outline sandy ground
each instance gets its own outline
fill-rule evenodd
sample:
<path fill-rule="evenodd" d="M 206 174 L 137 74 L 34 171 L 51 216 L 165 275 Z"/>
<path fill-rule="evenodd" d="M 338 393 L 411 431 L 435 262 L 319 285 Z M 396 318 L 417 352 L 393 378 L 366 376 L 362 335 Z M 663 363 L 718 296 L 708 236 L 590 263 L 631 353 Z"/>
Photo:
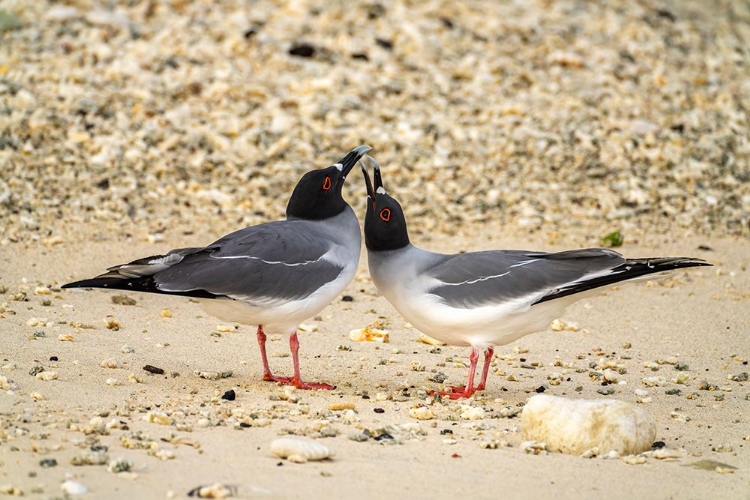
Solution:
<path fill-rule="evenodd" d="M 35 498 L 62 498 L 61 484 L 69 476 L 91 490 L 79 498 L 184 498 L 194 487 L 216 483 L 232 486 L 236 498 L 546 498 L 750 498 L 750 366 L 750 133 L 749 9 L 747 1 L 672 0 L 587 2 L 582 0 L 488 1 L 153 0 L 134 2 L 0 0 L 0 492 Z M 383 166 L 388 189 L 403 203 L 414 243 L 438 251 L 514 248 L 557 250 L 600 245 L 600 237 L 616 229 L 626 236 L 622 252 L 631 257 L 681 255 L 708 259 L 716 266 L 678 272 L 661 281 L 633 285 L 576 303 L 562 318 L 571 328 L 534 334 L 497 350 L 487 390 L 470 401 L 435 403 L 427 391 L 465 382 L 469 350 L 426 345 L 371 285 L 364 263 L 347 293 L 353 301 L 336 300 L 300 334 L 303 377 L 338 385 L 334 392 L 294 392 L 262 381 L 254 328 L 223 324 L 186 299 L 128 294 L 134 305 L 113 302 L 114 292 L 58 289 L 63 283 L 95 275 L 109 266 L 178 247 L 208 244 L 231 230 L 280 218 L 293 185 L 305 170 L 328 165 L 364 142 Z M 537 390 L 574 398 L 617 398 L 643 407 L 656 419 L 662 456 L 606 459 L 524 452 L 518 413 Z M 269 443 L 285 433 L 308 437 L 335 449 L 335 459 L 296 465 L 271 456 Z M 389 344 L 350 341 L 349 332 L 378 320 L 391 332 Z M 270 339 L 273 371 L 289 375 L 292 366 L 285 339 Z M 364 189 L 360 178 L 350 177 L 344 193 L 361 218 Z M 620 384 L 603 387 L 597 379 L 607 366 L 620 373 Z M 422 404 L 436 415 L 432 420 L 415 420 L 409 411 Z M 197 378 L 195 371 L 233 372 L 224 379 Z M 161 376 L 144 371 L 146 364 L 165 370 Z M 231 389 L 236 400 L 221 399 Z"/>
<path fill-rule="evenodd" d="M 535 498 L 554 495 L 559 498 L 748 498 L 750 491 L 750 428 L 748 424 L 749 384 L 727 379 L 748 371 L 749 348 L 750 243 L 734 239 L 692 239 L 652 241 L 622 248 L 626 255 L 693 255 L 707 258 L 716 266 L 680 272 L 660 281 L 632 285 L 581 301 L 568 310 L 563 320 L 579 329 L 540 332 L 498 349 L 487 390 L 469 401 L 432 403 L 421 390 L 441 387 L 428 379 L 444 372 L 448 383 L 463 384 L 469 355 L 465 348 L 426 346 L 374 289 L 367 276 L 365 263 L 347 292 L 353 302 L 336 301 L 311 322 L 318 330 L 301 334 L 303 376 L 339 386 L 333 392 L 290 392 L 260 380 L 260 361 L 253 328 L 241 326 L 228 332 L 187 299 L 128 293 L 137 303 L 131 306 L 115 304 L 109 291 L 58 291 L 57 286 L 70 279 L 92 275 L 108 265 L 168 249 L 164 245 L 113 238 L 96 244 L 80 242 L 51 246 L 16 244 L 0 249 L 1 284 L 5 289 L 1 326 L 3 374 L 10 386 L 0 396 L 0 483 L 15 486 L 31 498 L 59 498 L 61 483 L 70 476 L 91 490 L 80 498 L 183 498 L 196 486 L 217 483 L 233 486 L 237 498 L 385 498 L 397 495 L 422 498 L 460 494 L 477 498 Z M 658 423 L 658 437 L 678 458 L 630 465 L 619 459 L 527 454 L 519 446 L 523 439 L 518 418 L 507 418 L 543 385 L 547 394 L 636 401 L 635 389 L 648 390 L 645 407 Z M 280 435 L 288 433 L 312 437 L 336 450 L 334 460 L 293 464 L 270 455 L 269 444 Z M 470 241 L 436 237 L 426 246 L 453 250 L 501 246 L 553 249 L 541 241 L 522 242 L 483 238 Z M 607 359 L 626 369 L 613 395 L 601 396 L 590 372 Z M 390 331 L 390 344 L 350 341 L 349 331 L 380 319 Z M 269 342 L 272 368 L 283 375 L 292 369 L 285 341 Z M 428 405 L 437 418 L 422 421 L 409 417 L 410 407 Z M 736 468 L 729 474 L 694 467 L 706 459 Z M 133 463 L 129 473 L 108 472 L 108 464 L 121 456 Z M 228 379 L 208 380 L 194 376 L 196 370 L 234 372 Z M 357 442 L 349 437 L 366 429 L 374 436 L 386 432 L 394 438 Z M 483 419 L 461 419 L 462 405 L 484 408 Z M 35 366 L 58 375 L 47 382 L 29 374 Z M 664 386 L 646 387 L 644 377 L 663 376 Z M 151 375 L 142 369 L 147 364 L 165 369 L 165 375 Z M 166 239 L 181 246 L 189 237 L 167 233 Z M 680 372 L 689 375 L 684 386 L 671 382 Z M 338 403 L 350 403 L 355 411 L 328 409 Z M 560 386 L 548 383 L 554 371 L 563 375 Z M 75 466 L 72 462 L 89 459 L 104 464 Z M 230 389 L 236 390 L 236 401 L 220 399 Z M 106 321 L 117 320 L 120 330 L 107 329 Z M 56 459 L 54 468 L 40 465 L 44 459 Z M 135 442 L 146 443 L 146 449 L 126 448 Z M 687 364 L 687 371 L 677 372 L 675 362 Z M 47 320 L 33 327 L 33 318 Z"/>

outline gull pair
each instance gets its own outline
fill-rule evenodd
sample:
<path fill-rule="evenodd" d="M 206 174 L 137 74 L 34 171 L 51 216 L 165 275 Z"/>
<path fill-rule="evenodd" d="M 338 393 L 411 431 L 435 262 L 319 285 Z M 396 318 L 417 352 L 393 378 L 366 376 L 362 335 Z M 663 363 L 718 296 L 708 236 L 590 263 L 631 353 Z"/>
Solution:
<path fill-rule="evenodd" d="M 107 272 L 94 278 L 66 284 L 63 288 L 105 288 L 195 297 L 208 313 L 226 321 L 256 325 L 263 369 L 263 379 L 292 385 L 302 389 L 333 389 L 330 384 L 302 381 L 299 367 L 297 325 L 315 315 L 340 294 L 353 279 L 359 260 L 361 241 L 358 219 L 341 194 L 349 172 L 372 148 L 360 145 L 328 168 L 306 172 L 295 187 L 287 205 L 285 220 L 270 222 L 236 231 L 205 247 L 183 248 L 109 268 Z M 467 386 L 454 388 L 448 394 L 451 398 L 470 397 L 475 391 L 484 389 L 494 346 L 506 344 L 531 332 L 542 330 L 582 293 L 621 281 L 635 279 L 661 271 L 708 264 L 696 258 L 626 259 L 614 251 L 601 249 L 576 250 L 554 254 L 539 252 L 500 251 L 450 255 L 427 252 L 411 245 L 400 205 L 384 191 L 379 165 L 368 157 L 374 166 L 374 187 L 363 164 L 368 198 L 364 232 L 370 270 L 375 285 L 406 319 L 430 336 L 453 345 L 472 346 L 471 364 Z M 292 377 L 274 376 L 270 370 L 265 347 L 267 333 L 288 334 L 294 372 Z M 480 353 L 485 354 L 481 382 L 476 388 L 472 382 Z"/>

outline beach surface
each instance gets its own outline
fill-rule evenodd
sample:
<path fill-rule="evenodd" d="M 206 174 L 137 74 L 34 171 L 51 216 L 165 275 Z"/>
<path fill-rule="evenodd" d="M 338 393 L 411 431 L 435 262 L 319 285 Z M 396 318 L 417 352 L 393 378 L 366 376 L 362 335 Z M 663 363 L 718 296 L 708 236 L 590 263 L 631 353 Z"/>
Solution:
<path fill-rule="evenodd" d="M 747 2 L 723 2 L 709 9 L 703 1 L 625 2 L 481 2 L 151 1 L 124 3 L 0 0 L 0 494 L 30 498 L 185 498 L 198 487 L 215 485 L 213 497 L 266 499 L 391 498 L 719 498 L 750 499 L 750 131 L 749 10 Z M 334 391 L 298 391 L 263 381 L 254 326 L 228 324 L 205 314 L 197 302 L 184 298 L 97 290 L 62 290 L 60 285 L 99 274 L 110 266 L 181 247 L 206 245 L 233 230 L 283 217 L 286 200 L 303 171 L 329 165 L 359 144 L 370 144 L 383 170 L 387 190 L 404 205 L 413 244 L 443 253 L 501 248 L 554 251 L 605 245 L 617 231 L 626 257 L 688 256 L 706 259 L 714 266 L 680 270 L 658 280 L 608 288 L 571 306 L 559 322 L 495 351 L 487 388 L 469 400 L 437 400 L 428 393 L 466 382 L 469 348 L 429 345 L 377 292 L 369 277 L 364 251 L 357 276 L 343 295 L 300 328 L 302 377 L 334 384 Z M 646 409 L 658 426 L 653 451 L 631 457 L 570 456 L 526 444 L 519 416 L 528 399 L 541 392 L 576 399 L 619 399 Z M 296 463 L 272 455 L 271 442 L 285 436 L 309 439 L 333 449 L 332 459 Z M 286 337 L 270 336 L 268 346 L 273 373 L 290 375 L 292 366 Z M 363 221 L 366 189 L 356 172 L 348 179 L 344 195 Z M 388 343 L 352 341 L 350 331 L 372 325 L 388 332 Z M 603 386 L 605 370 L 618 380 Z"/>

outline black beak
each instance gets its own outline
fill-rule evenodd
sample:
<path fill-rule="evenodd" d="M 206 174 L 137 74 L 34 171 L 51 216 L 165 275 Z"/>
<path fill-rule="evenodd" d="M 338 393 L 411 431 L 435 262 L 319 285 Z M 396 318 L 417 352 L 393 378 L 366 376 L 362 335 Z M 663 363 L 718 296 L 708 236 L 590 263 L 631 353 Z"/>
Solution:
<path fill-rule="evenodd" d="M 359 162 L 365 181 L 366 185 L 367 195 L 369 199 L 374 200 L 375 198 L 375 193 L 373 187 L 367 168 L 366 164 L 360 160 Z"/>
<path fill-rule="evenodd" d="M 373 165 L 374 171 L 374 179 L 375 181 L 374 188 L 368 173 L 367 167 L 363 161 L 360 161 L 360 165 L 365 179 L 368 197 L 374 200 L 378 189 L 383 188 L 383 184 L 381 174 L 380 167 L 377 161 L 371 156 L 368 155 L 364 157 Z"/>
<path fill-rule="evenodd" d="M 373 164 L 374 168 L 374 183 L 375 193 L 380 188 L 384 188 L 382 180 L 380 167 L 373 157 L 367 156 Z"/>
<path fill-rule="evenodd" d="M 366 153 L 372 149 L 369 145 L 362 145 L 355 148 L 339 161 L 337 165 L 341 165 L 341 174 L 337 182 L 342 184 L 348 174 L 357 163 Z"/>

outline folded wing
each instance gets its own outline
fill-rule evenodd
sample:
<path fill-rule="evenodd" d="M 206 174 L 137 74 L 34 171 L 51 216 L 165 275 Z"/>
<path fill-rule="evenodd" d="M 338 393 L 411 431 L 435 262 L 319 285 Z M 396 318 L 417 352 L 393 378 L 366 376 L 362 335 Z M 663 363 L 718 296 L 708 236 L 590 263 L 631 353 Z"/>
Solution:
<path fill-rule="evenodd" d="M 435 285 L 429 291 L 453 308 L 472 308 L 512 301 L 518 302 L 519 307 L 528 306 L 651 274 L 683 267 L 710 265 L 699 259 L 675 258 L 645 259 L 626 259 L 620 254 L 612 250 L 594 248 L 553 253 L 517 251 L 491 251 L 449 255 L 426 272 Z"/>
<path fill-rule="evenodd" d="M 301 298 L 336 278 L 343 271 L 343 266 L 329 258 L 332 243 L 315 236 L 315 231 L 306 221 L 284 221 L 283 224 L 269 223 L 244 229 L 230 234 L 203 248 L 174 249 L 165 255 L 149 257 L 111 268 L 107 272 L 95 278 L 65 285 L 66 288 L 79 287 L 110 288 L 208 298 L 225 297 L 267 303 Z"/>

